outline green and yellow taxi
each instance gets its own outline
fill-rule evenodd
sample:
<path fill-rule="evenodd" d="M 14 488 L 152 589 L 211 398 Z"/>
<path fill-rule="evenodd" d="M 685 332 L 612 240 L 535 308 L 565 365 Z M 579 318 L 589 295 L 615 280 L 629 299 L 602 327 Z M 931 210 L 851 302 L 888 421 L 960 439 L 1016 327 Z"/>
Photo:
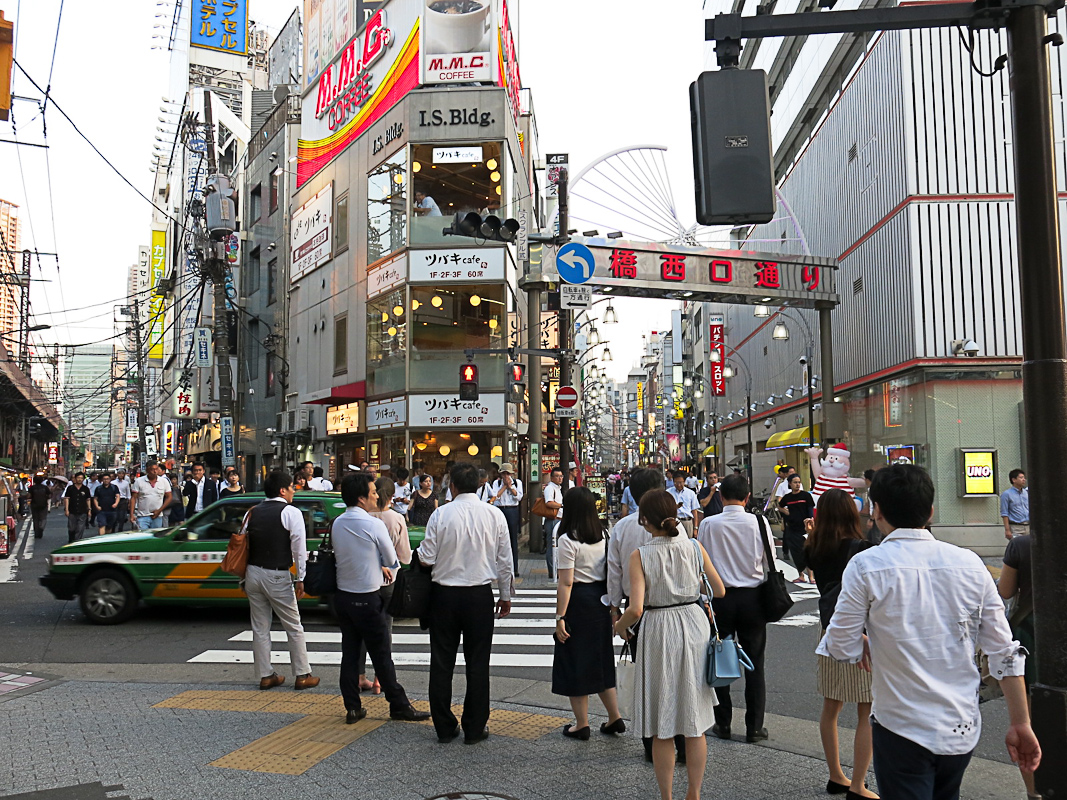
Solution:
<path fill-rule="evenodd" d="M 59 547 L 47 557 L 48 571 L 39 581 L 58 599 L 69 600 L 78 597 L 83 614 L 94 624 L 117 624 L 130 619 L 140 604 L 202 606 L 247 604 L 247 598 L 238 584 L 239 579 L 219 568 L 231 535 L 239 530 L 246 512 L 264 499 L 263 493 L 247 493 L 224 498 L 173 528 L 109 534 L 93 537 Z M 339 492 L 298 492 L 292 503 L 304 514 L 308 551 L 316 550 L 332 521 L 346 509 Z M 410 527 L 409 538 L 413 550 L 426 534 L 423 527 Z M 328 598 L 308 597 L 299 602 L 304 607 L 327 602 Z"/>

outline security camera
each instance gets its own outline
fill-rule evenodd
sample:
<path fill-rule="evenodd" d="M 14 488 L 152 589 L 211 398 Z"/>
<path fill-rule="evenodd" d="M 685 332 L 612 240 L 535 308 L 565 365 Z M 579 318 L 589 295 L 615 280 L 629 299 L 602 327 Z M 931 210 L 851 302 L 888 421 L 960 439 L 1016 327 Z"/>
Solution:
<path fill-rule="evenodd" d="M 774 423 L 772 419 L 769 418 L 764 421 L 764 427 L 768 429 L 772 427 Z"/>
<path fill-rule="evenodd" d="M 808 360 L 806 354 L 799 357 L 798 363 L 803 366 L 808 364 Z"/>

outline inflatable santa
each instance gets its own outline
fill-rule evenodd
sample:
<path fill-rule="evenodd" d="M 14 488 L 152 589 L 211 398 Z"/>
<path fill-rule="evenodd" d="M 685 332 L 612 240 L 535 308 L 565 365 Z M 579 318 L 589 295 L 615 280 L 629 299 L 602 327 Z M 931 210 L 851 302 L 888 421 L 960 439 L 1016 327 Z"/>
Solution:
<path fill-rule="evenodd" d="M 855 499 L 855 489 L 865 487 L 865 481 L 861 478 L 851 478 L 848 474 L 851 466 L 850 453 L 845 444 L 837 443 L 826 449 L 826 458 L 820 458 L 823 451 L 820 447 L 813 447 L 806 450 L 813 474 L 816 480 L 811 492 L 812 497 L 817 501 L 822 494 L 831 489 L 842 489 Z"/>

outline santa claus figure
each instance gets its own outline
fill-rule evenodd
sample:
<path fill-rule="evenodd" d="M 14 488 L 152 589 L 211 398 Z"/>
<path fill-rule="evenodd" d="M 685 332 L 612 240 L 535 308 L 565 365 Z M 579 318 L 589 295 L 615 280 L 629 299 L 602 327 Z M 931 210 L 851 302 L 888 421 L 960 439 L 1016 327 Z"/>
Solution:
<path fill-rule="evenodd" d="M 851 466 L 850 453 L 845 444 L 837 443 L 826 449 L 826 458 L 820 458 L 823 451 L 820 447 L 813 447 L 806 450 L 816 482 L 810 493 L 817 502 L 821 494 L 831 489 L 842 489 L 855 499 L 855 489 L 865 487 L 865 481 L 861 478 L 851 478 L 848 474 Z"/>

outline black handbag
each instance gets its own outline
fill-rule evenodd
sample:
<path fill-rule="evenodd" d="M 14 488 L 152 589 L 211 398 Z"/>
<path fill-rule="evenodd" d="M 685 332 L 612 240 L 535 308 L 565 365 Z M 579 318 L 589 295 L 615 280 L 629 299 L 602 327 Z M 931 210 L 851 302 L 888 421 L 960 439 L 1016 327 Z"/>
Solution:
<path fill-rule="evenodd" d="M 756 514 L 757 518 L 760 538 L 763 544 L 765 563 L 764 568 L 766 579 L 759 587 L 759 595 L 766 622 L 776 622 L 782 619 L 795 604 L 788 590 L 788 585 L 782 571 L 775 569 L 775 560 L 768 541 L 769 531 L 766 527 L 766 519 Z"/>
<path fill-rule="evenodd" d="M 417 548 L 413 553 L 409 568 L 398 570 L 394 583 L 394 588 L 387 612 L 391 616 L 398 618 L 423 618 L 428 616 L 430 607 L 431 572 L 419 562 Z"/>
<path fill-rule="evenodd" d="M 331 540 L 332 522 L 317 550 L 309 553 L 305 571 L 304 588 L 306 594 L 318 597 L 334 594 L 337 590 L 337 570 L 336 559 Z"/>

